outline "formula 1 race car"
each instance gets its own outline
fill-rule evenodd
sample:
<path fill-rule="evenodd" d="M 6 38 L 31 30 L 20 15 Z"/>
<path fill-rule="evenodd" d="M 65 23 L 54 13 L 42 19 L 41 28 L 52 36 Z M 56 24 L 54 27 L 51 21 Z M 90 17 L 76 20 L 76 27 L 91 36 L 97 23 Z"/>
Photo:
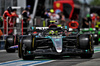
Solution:
<path fill-rule="evenodd" d="M 27 35 L 22 37 L 18 46 L 18 53 L 20 58 L 23 58 L 23 60 L 31 60 L 35 58 L 35 56 L 71 56 L 69 55 L 80 56 L 82 58 L 91 58 L 94 52 L 93 42 L 92 42 L 93 40 L 91 35 L 89 34 L 82 34 L 76 33 L 78 34 L 74 34 L 70 32 L 68 32 L 70 31 L 60 27 L 58 27 L 54 24 L 52 24 L 48 27 L 38 27 L 34 28 L 37 30 L 33 31 L 30 35 Z"/>

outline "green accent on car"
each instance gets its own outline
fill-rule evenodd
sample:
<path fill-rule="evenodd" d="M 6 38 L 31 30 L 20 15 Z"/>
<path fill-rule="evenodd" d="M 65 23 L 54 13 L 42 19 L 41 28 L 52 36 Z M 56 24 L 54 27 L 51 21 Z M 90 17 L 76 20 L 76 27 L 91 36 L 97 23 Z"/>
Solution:
<path fill-rule="evenodd" d="M 63 25 L 57 25 L 57 27 L 61 27 Z"/>
<path fill-rule="evenodd" d="M 98 31 L 99 36 L 100 35 L 100 31 Z"/>
<path fill-rule="evenodd" d="M 77 33 L 73 31 L 72 33 L 75 34 L 73 33 Z"/>
<path fill-rule="evenodd" d="M 93 28 L 88 29 L 91 31 L 93 31 Z"/>
<path fill-rule="evenodd" d="M 92 31 L 94 32 L 90 32 L 93 34 L 95 34 L 95 31 Z"/>
<path fill-rule="evenodd" d="M 55 31 L 56 36 L 58 33 L 58 31 Z"/>
<path fill-rule="evenodd" d="M 84 29 L 81 31 L 85 32 L 89 31 L 89 29 L 87 30 L 88 29 Z"/>
<path fill-rule="evenodd" d="M 97 40 L 100 41 L 100 38 Z"/>
<path fill-rule="evenodd" d="M 50 34 L 54 34 L 55 33 L 52 29 L 49 33 Z"/>
<path fill-rule="evenodd" d="M 49 34 L 52 34 L 50 30 Z"/>
<path fill-rule="evenodd" d="M 83 34 L 82 30 L 81 32 L 80 30 L 80 34 Z"/>
<path fill-rule="evenodd" d="M 0 17 L 0 21 L 3 21 L 2 17 Z"/>

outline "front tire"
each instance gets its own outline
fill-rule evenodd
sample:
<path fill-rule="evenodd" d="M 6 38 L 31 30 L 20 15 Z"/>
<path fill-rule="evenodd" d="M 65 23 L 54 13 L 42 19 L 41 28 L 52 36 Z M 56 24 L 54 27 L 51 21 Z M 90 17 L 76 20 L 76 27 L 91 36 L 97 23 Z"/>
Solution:
<path fill-rule="evenodd" d="M 32 60 L 36 57 L 33 55 L 32 56 L 30 52 L 29 54 L 30 55 L 27 55 L 29 50 L 31 52 L 32 50 L 33 52 L 34 46 L 34 42 L 35 44 L 34 40 L 35 41 L 33 36 L 25 36 L 24 38 L 23 36 L 22 43 L 22 56 L 23 60 Z"/>
<path fill-rule="evenodd" d="M 25 49 L 23 50 L 22 51 L 22 56 L 23 60 L 32 60 L 36 57 L 33 55 L 31 55 L 27 56 L 26 53 L 27 55 L 27 50 Z M 23 45 L 23 47 L 24 47 L 24 46 Z"/>

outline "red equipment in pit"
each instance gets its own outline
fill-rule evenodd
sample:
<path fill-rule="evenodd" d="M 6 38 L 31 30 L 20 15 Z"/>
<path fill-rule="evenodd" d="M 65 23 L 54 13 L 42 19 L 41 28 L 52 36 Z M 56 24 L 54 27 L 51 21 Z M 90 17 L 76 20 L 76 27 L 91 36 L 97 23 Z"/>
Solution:
<path fill-rule="evenodd" d="M 79 23 L 76 21 L 73 21 L 69 22 L 68 26 L 69 24 L 69 28 L 76 29 L 79 27 Z"/>
<path fill-rule="evenodd" d="M 66 15 L 70 20 L 74 11 L 74 1 L 72 0 L 57 0 L 59 1 L 55 1 L 53 6 L 54 8 L 55 13 L 57 10 L 61 10 L 60 11 L 65 13 L 65 17 L 66 17 Z M 69 16 L 67 16 L 67 15 L 68 15 Z"/>

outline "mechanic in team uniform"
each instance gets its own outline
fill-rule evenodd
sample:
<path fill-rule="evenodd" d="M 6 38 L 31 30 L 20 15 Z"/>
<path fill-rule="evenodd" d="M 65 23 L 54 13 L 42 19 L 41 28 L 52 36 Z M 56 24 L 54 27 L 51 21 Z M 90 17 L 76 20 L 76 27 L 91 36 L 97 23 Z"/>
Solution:
<path fill-rule="evenodd" d="M 31 6 L 29 4 L 27 7 L 28 11 L 27 9 L 27 16 L 30 16 L 31 12 L 30 14 Z"/>
<path fill-rule="evenodd" d="M 92 20 L 90 16 L 90 14 L 86 14 L 88 15 L 83 19 L 83 28 L 87 28 L 91 27 Z"/>
<path fill-rule="evenodd" d="M 66 27 L 67 23 L 65 17 L 63 13 L 64 12 L 59 12 L 61 13 L 58 13 L 60 17 L 59 21 L 60 19 L 60 23 L 63 27 L 65 25 Z"/>
<path fill-rule="evenodd" d="M 7 20 L 6 22 L 7 18 L 7 17 L 11 17 L 11 13 L 12 9 L 11 7 L 8 7 L 6 11 L 5 11 L 3 15 L 4 25 L 4 34 L 6 34 L 7 30 Z M 9 18 L 8 21 L 9 23 Z"/>
<path fill-rule="evenodd" d="M 50 14 L 50 9 L 47 9 L 44 13 L 44 18 L 50 18 L 51 12 Z"/>
<path fill-rule="evenodd" d="M 30 15 L 29 10 L 27 7 L 22 13 L 23 19 L 23 27 L 26 28 L 28 27 L 30 19 L 31 19 Z M 23 33 L 24 35 L 27 34 L 27 29 L 23 29 Z"/>
<path fill-rule="evenodd" d="M 51 12 L 50 19 L 52 20 L 56 20 L 56 21 L 61 17 L 57 14 L 53 12 L 55 11 L 52 9 L 49 11 Z"/>
<path fill-rule="evenodd" d="M 57 25 L 59 23 L 58 19 L 59 21 L 60 17 L 58 14 L 54 13 L 54 11 L 55 10 L 51 9 L 50 10 L 49 16 L 50 20 L 48 23 L 48 27 L 51 23 L 55 23 Z M 52 21 L 54 22 L 51 22 Z"/>
<path fill-rule="evenodd" d="M 12 28 L 15 26 L 16 26 L 16 19 L 18 16 L 16 13 L 16 9 L 13 9 L 11 15 L 12 16 L 9 21 L 9 27 Z M 12 35 L 13 33 L 13 29 L 9 29 L 8 34 L 8 35 Z"/>
<path fill-rule="evenodd" d="M 0 18 L 0 27 L 4 26 L 3 25 L 3 20 L 1 16 Z M 1 36 L 3 35 L 2 29 L 0 29 L 0 38 L 1 40 Z"/>

